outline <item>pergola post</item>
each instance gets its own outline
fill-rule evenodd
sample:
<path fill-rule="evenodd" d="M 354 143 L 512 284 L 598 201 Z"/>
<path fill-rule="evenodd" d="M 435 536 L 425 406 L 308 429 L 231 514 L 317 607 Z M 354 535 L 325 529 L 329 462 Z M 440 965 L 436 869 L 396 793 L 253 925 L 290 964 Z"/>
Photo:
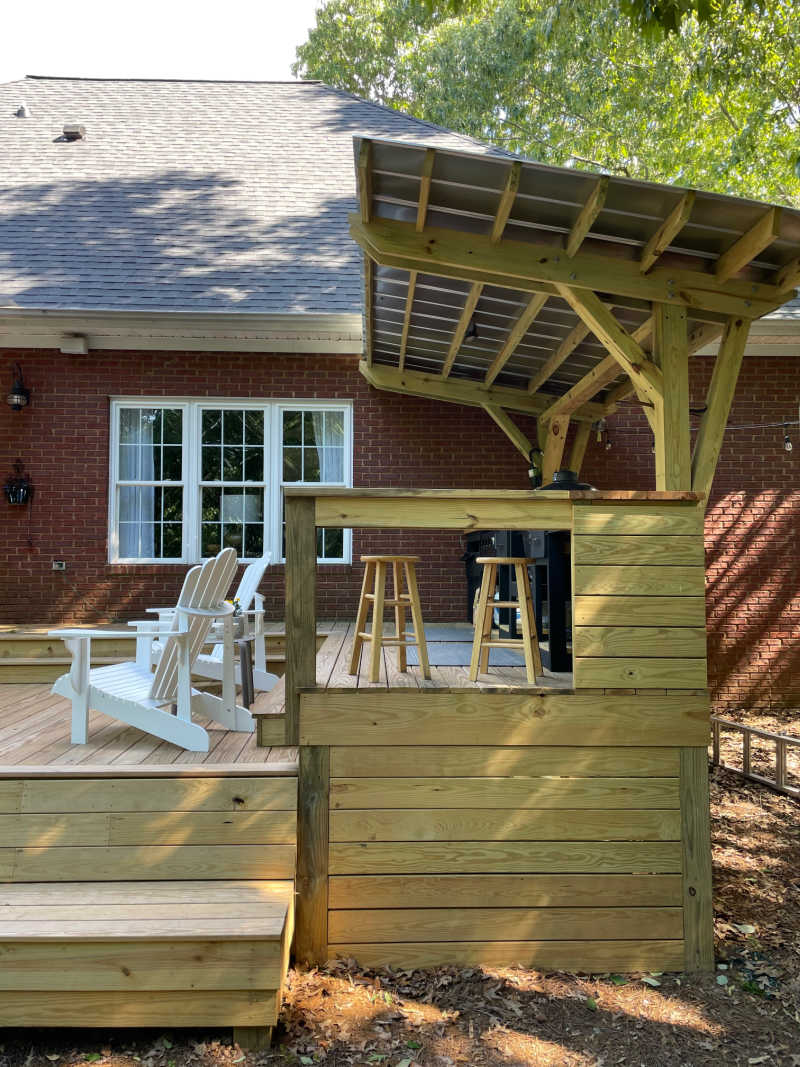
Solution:
<path fill-rule="evenodd" d="M 654 402 L 652 423 L 655 439 L 656 490 L 691 490 L 691 451 L 689 418 L 688 345 L 687 313 L 685 307 L 656 303 L 653 307 L 654 328 L 652 360 L 661 370 L 663 377 L 663 389 Z"/>

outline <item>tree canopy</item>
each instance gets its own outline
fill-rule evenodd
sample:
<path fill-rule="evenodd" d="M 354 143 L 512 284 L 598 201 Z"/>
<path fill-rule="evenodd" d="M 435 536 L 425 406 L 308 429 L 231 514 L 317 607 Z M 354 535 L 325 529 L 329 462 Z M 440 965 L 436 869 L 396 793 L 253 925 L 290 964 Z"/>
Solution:
<path fill-rule="evenodd" d="M 797 205 L 800 201 L 797 165 L 800 146 L 800 25 L 790 0 L 774 0 L 766 13 L 747 0 L 727 0 L 711 22 L 687 16 L 676 33 L 645 35 L 623 14 L 627 0 L 482 0 L 454 9 L 424 0 L 331 0 L 317 12 L 317 23 L 298 52 L 294 73 L 326 82 L 432 122 L 549 163 L 610 172 Z"/>

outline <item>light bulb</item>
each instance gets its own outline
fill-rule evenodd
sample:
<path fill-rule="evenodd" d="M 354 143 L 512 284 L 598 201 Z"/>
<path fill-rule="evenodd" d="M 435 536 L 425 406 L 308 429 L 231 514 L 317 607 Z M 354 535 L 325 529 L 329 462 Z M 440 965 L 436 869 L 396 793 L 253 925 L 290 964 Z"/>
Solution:
<path fill-rule="evenodd" d="M 783 446 L 784 449 L 787 453 L 793 451 L 793 444 L 787 432 L 784 437 Z"/>

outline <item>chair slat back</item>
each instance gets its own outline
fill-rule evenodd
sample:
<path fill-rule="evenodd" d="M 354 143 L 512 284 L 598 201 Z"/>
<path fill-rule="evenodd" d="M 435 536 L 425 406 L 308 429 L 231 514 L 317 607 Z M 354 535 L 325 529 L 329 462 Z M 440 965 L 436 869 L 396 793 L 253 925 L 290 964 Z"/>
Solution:
<path fill-rule="evenodd" d="M 271 552 L 248 565 L 244 571 L 234 598 L 239 600 L 240 609 L 244 612 L 250 610 L 256 592 L 265 572 L 271 561 Z"/>
<path fill-rule="evenodd" d="M 166 702 L 177 699 L 179 649 L 177 640 L 172 635 L 181 628 L 182 617 L 181 608 L 186 607 L 212 609 L 221 605 L 236 568 L 236 551 L 232 548 L 225 548 L 217 555 L 187 573 L 169 631 L 163 638 L 164 647 L 155 672 L 150 692 L 150 698 Z M 214 620 L 211 616 L 190 616 L 188 618 L 190 665 L 194 663 L 207 639 L 209 631 Z"/>

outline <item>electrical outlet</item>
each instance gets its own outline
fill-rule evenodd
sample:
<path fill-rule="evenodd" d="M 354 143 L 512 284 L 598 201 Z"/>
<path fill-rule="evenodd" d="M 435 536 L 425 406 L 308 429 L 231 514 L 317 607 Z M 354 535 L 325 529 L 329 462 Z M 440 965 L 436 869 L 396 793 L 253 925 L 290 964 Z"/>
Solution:
<path fill-rule="evenodd" d="M 52 570 L 57 571 L 66 571 L 67 568 L 66 561 L 62 560 L 52 560 Z"/>

